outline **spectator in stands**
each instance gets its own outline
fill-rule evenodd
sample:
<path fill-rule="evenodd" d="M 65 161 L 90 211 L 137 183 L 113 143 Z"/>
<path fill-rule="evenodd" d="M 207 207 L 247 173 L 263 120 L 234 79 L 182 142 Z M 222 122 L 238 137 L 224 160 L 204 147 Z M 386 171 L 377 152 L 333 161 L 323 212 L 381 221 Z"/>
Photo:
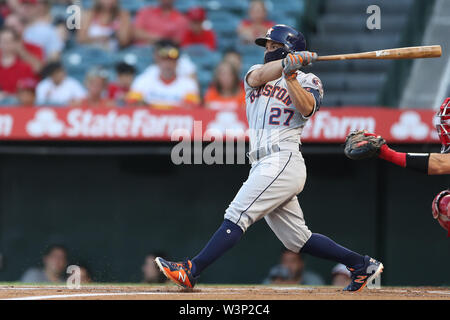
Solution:
<path fill-rule="evenodd" d="M 155 45 L 155 53 L 156 63 L 158 67 L 158 72 L 146 71 L 135 79 L 132 85 L 132 91 L 141 94 L 146 103 L 155 108 L 161 108 L 166 109 L 174 107 L 185 107 L 190 108 L 198 106 L 200 98 L 198 86 L 195 80 L 185 75 L 179 75 L 177 72 L 177 62 L 180 56 L 180 50 L 176 43 L 170 40 L 160 40 Z"/>
<path fill-rule="evenodd" d="M 239 75 L 233 65 L 227 62 L 222 62 L 216 68 L 212 84 L 208 89 L 205 95 L 204 101 L 206 108 L 216 110 L 222 110 L 233 111 L 245 108 L 245 93 L 242 87 L 241 87 Z"/>
<path fill-rule="evenodd" d="M 279 265 L 274 266 L 269 272 L 269 274 L 267 278 L 262 282 L 265 284 L 293 284 L 291 273 L 287 267 L 279 264 Z"/>
<path fill-rule="evenodd" d="M 143 278 L 142 282 L 147 283 L 162 283 L 166 282 L 166 278 L 159 270 L 155 262 L 155 258 L 159 256 L 160 257 L 166 257 L 166 255 L 162 253 L 150 253 L 146 255 L 144 259 L 144 263 L 141 268 L 143 274 Z"/>
<path fill-rule="evenodd" d="M 35 78 L 35 75 L 30 65 L 21 59 L 19 51 L 20 43 L 20 39 L 17 33 L 13 30 L 9 28 L 4 28 L 0 30 L 0 100 L 4 99 L 8 96 L 14 96 L 16 93 L 18 80 L 25 78 Z"/>
<path fill-rule="evenodd" d="M 14 13 L 20 10 L 20 0 L 2 0 L 4 1 L 0 1 L 0 17 L 4 19 L 5 18 L 9 15 L 9 14 Z"/>
<path fill-rule="evenodd" d="M 264 1 L 260 0 L 252 0 L 249 7 L 248 15 L 248 19 L 243 20 L 238 27 L 237 31 L 239 37 L 243 43 L 253 43 L 256 38 L 259 37 L 264 36 L 269 28 L 275 24 L 273 22 L 267 19 L 267 13 Z"/>
<path fill-rule="evenodd" d="M 52 245 L 46 249 L 42 258 L 43 266 L 42 268 L 31 268 L 26 271 L 22 277 L 20 281 L 27 283 L 59 283 L 64 282 L 65 278 L 65 273 L 67 265 L 67 251 L 65 247 L 61 245 Z"/>
<path fill-rule="evenodd" d="M 280 265 L 285 267 L 290 272 L 290 276 L 289 280 L 285 278 L 285 283 L 305 285 L 324 285 L 323 279 L 317 274 L 313 272 L 305 270 L 305 263 L 303 257 L 300 253 L 296 253 L 289 250 L 283 247 L 280 261 Z M 270 276 L 263 283 L 271 283 Z M 280 268 L 279 265 L 272 268 L 271 271 L 273 273 L 275 268 Z"/>
<path fill-rule="evenodd" d="M 216 36 L 213 30 L 204 28 L 203 23 L 206 17 L 206 13 L 204 9 L 200 7 L 196 7 L 191 9 L 187 12 L 187 16 L 189 20 L 189 27 L 184 34 L 182 39 L 181 46 L 183 47 L 191 45 L 203 45 L 212 50 L 216 50 Z"/>
<path fill-rule="evenodd" d="M 59 62 L 53 62 L 44 67 L 43 72 L 42 72 L 44 80 L 39 83 L 36 90 L 36 103 L 39 105 L 43 105 L 66 106 L 75 103 L 80 100 L 84 99 L 87 95 L 86 91 L 80 83 L 74 78 L 67 76 L 62 64 Z"/>
<path fill-rule="evenodd" d="M 85 83 L 87 90 L 87 96 L 81 100 L 76 103 L 83 106 L 94 107 L 110 107 L 114 106 L 114 102 L 107 97 L 108 75 L 108 71 L 100 67 L 95 67 L 88 71 L 86 78 Z"/>
<path fill-rule="evenodd" d="M 143 95 L 139 92 L 138 92 L 131 90 L 126 94 L 125 98 L 124 105 L 128 107 L 144 107 L 148 105 L 145 103 Z"/>
<path fill-rule="evenodd" d="M 59 59 L 60 54 L 64 47 L 64 44 L 55 26 L 52 25 L 50 11 L 50 0 L 21 0 L 21 13 L 23 14 L 23 18 L 26 24 L 23 36 L 24 40 L 29 43 L 32 43 L 42 48 L 44 52 L 46 61 Z"/>
<path fill-rule="evenodd" d="M 128 11 L 121 9 L 118 0 L 96 0 L 92 9 L 84 12 L 83 11 L 81 27 L 77 35 L 78 42 L 84 44 L 92 44 L 97 45 L 107 50 L 112 51 L 116 50 L 120 47 L 125 47 L 130 43 L 132 34 L 131 29 L 131 17 Z"/>
<path fill-rule="evenodd" d="M 117 81 L 108 85 L 108 98 L 115 101 L 116 105 L 122 105 L 126 104 L 126 98 L 129 91 L 134 80 L 136 74 L 136 70 L 133 66 L 128 64 L 124 62 L 119 62 L 116 66 Z"/>
<path fill-rule="evenodd" d="M 190 57 L 186 54 L 181 54 L 177 60 L 176 71 L 178 76 L 186 76 L 191 78 L 195 80 L 197 79 L 197 70 L 196 66 L 192 61 Z M 159 56 L 156 50 L 153 50 L 153 59 L 156 63 L 150 66 L 144 71 L 150 73 L 159 73 L 159 66 L 158 62 Z M 162 39 L 162 40 L 158 42 L 163 42 L 166 40 Z"/>
<path fill-rule="evenodd" d="M 229 63 L 233 65 L 236 70 L 237 70 L 238 74 L 241 74 L 242 70 L 242 58 L 239 52 L 234 49 L 230 49 L 226 50 L 223 56 L 222 60 Z"/>
<path fill-rule="evenodd" d="M 188 21 L 186 17 L 174 7 L 174 0 L 158 0 L 159 5 L 154 7 L 147 7 L 140 9 L 137 13 L 135 21 L 135 32 L 134 34 L 135 40 L 141 43 L 148 43 L 152 44 L 161 39 L 170 39 L 180 44 L 184 33 L 188 28 Z"/>
<path fill-rule="evenodd" d="M 92 276 L 89 268 L 84 264 L 78 264 L 78 266 L 80 269 L 80 284 L 84 284 L 91 283 L 92 281 Z"/>
<path fill-rule="evenodd" d="M 351 283 L 351 272 L 347 269 L 345 265 L 341 264 L 338 264 L 332 268 L 332 284 L 330 285 L 341 287 L 345 287 Z"/>
<path fill-rule="evenodd" d="M 31 107 L 35 106 L 36 90 L 37 82 L 35 79 L 31 78 L 23 78 L 25 79 L 21 79 L 18 81 L 17 90 L 17 96 L 18 102 L 16 103 L 20 106 L 27 107 Z"/>
<path fill-rule="evenodd" d="M 44 53 L 42 49 L 38 46 L 32 43 L 27 42 L 22 39 L 25 27 L 20 18 L 17 14 L 12 13 L 7 16 L 3 25 L 13 30 L 17 33 L 20 38 L 18 45 L 18 53 L 21 59 L 32 67 L 33 71 L 37 74 L 41 71 L 44 64 Z"/>

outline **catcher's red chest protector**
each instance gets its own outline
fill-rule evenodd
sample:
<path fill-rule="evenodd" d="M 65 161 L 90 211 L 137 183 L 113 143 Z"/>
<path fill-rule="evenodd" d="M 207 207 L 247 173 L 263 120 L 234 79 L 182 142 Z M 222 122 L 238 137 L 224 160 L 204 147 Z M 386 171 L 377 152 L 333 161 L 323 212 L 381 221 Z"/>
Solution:
<path fill-rule="evenodd" d="M 432 210 L 433 218 L 438 220 L 439 224 L 446 230 L 448 231 L 448 237 L 450 237 L 450 190 L 444 190 L 437 195 L 434 199 L 432 203 Z"/>

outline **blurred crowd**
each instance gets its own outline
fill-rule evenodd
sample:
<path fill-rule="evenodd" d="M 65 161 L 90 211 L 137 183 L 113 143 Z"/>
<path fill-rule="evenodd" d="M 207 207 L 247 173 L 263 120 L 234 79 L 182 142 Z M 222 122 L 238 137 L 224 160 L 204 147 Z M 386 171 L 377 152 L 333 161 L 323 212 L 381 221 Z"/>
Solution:
<path fill-rule="evenodd" d="M 75 1 L 69 0 L 2 0 L 0 6 L 0 106 L 78 106 L 101 107 L 144 106 L 163 109 L 179 107 L 190 108 L 203 108 L 219 110 L 237 110 L 245 105 L 242 76 L 242 58 L 236 46 L 220 51 L 221 60 L 215 67 L 212 79 L 204 88 L 199 83 L 196 65 L 185 51 L 189 46 L 201 47 L 210 52 L 218 52 L 217 37 L 207 16 L 207 10 L 201 7 L 191 7 L 184 13 L 174 7 L 175 0 L 159 0 L 153 5 L 143 7 L 133 14 L 121 7 L 119 0 L 93 0 L 92 7 L 82 10 L 80 28 L 72 30 L 66 26 L 67 14 L 64 10 Z M 61 59 L 66 49 L 76 46 L 97 47 L 109 52 L 132 47 L 151 46 L 153 63 L 139 71 L 134 64 L 123 61 L 117 62 L 113 70 L 100 65 L 89 67 L 81 81 L 72 76 Z M 267 19 L 267 10 L 262 0 L 252 0 L 249 5 L 247 15 L 238 25 L 236 33 L 242 46 L 252 44 L 255 38 L 263 35 L 275 23 Z"/>
<path fill-rule="evenodd" d="M 280 257 L 280 262 L 269 270 L 268 275 L 261 284 L 276 285 L 298 285 L 321 286 L 327 284 L 323 278 L 318 274 L 308 269 L 302 255 L 283 248 Z M 40 266 L 28 268 L 19 281 L 26 283 L 65 283 L 67 279 L 70 275 L 66 272 L 70 262 L 68 249 L 61 244 L 55 244 L 47 247 L 42 256 Z M 141 276 L 141 282 L 149 284 L 158 284 L 166 283 L 167 279 L 159 270 L 155 262 L 156 257 L 168 258 L 166 253 L 162 252 L 150 252 L 144 256 L 140 272 Z M 346 287 L 351 281 L 349 270 L 343 264 L 337 264 L 331 271 L 331 286 Z M 74 262 L 74 265 L 78 266 L 80 271 L 80 284 L 86 284 L 98 281 L 92 273 L 89 267 L 83 262 Z M 137 269 L 135 273 L 140 273 Z"/>

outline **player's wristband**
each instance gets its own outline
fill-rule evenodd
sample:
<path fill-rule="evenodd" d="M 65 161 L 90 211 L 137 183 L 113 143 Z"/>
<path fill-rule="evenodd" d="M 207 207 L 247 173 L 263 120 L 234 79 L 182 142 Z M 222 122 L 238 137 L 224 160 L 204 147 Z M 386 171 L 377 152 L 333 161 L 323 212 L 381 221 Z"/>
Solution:
<path fill-rule="evenodd" d="M 406 167 L 423 173 L 428 174 L 429 160 L 430 154 L 428 153 L 408 153 L 406 156 Z"/>

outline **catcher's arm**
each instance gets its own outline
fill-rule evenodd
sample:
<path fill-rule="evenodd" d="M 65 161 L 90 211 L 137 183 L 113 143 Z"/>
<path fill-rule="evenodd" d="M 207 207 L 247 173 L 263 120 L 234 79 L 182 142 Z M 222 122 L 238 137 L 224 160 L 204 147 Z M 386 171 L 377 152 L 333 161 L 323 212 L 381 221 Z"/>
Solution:
<path fill-rule="evenodd" d="M 430 153 L 405 153 L 397 152 L 390 148 L 384 143 L 380 150 L 379 158 L 386 160 L 398 165 L 416 170 L 425 173 L 429 175 L 439 175 L 450 174 L 450 154 Z"/>
<path fill-rule="evenodd" d="M 408 168 L 427 174 L 429 174 L 429 163 L 430 153 L 406 153 L 398 152 L 390 148 L 385 144 L 380 148 L 380 152 L 378 157 L 382 159 L 403 167 Z"/>
<path fill-rule="evenodd" d="M 388 161 L 402 167 L 409 168 L 429 175 L 450 174 L 450 154 L 426 153 L 406 153 L 398 152 L 392 149 L 387 145 L 382 137 L 374 134 L 363 131 L 358 131 L 349 134 L 346 139 L 345 154 L 350 158 L 356 160 L 370 158 L 377 156 L 381 159 Z"/>
<path fill-rule="evenodd" d="M 431 153 L 429 158 L 428 169 L 428 174 L 431 175 L 437 175 L 450 174 L 450 154 Z"/>

